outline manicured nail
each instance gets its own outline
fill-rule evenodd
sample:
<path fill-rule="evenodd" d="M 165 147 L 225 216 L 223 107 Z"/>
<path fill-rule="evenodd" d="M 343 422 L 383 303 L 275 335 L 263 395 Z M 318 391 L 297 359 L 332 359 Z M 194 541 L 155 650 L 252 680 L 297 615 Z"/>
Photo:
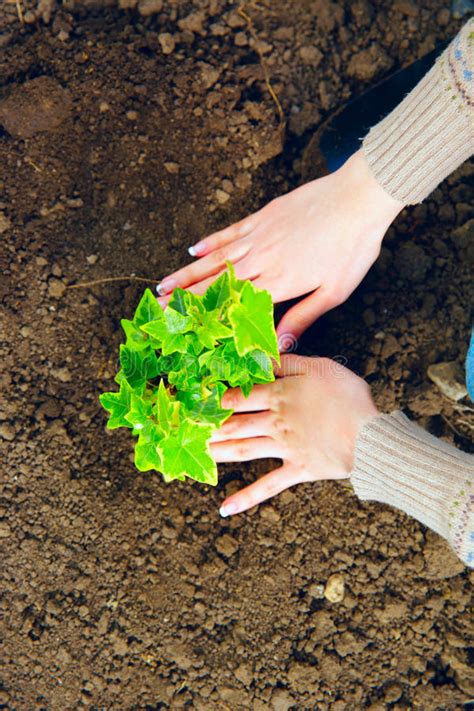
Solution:
<path fill-rule="evenodd" d="M 169 278 L 171 279 L 165 278 L 162 282 L 157 285 L 156 290 L 159 295 L 163 296 L 171 292 L 175 288 L 177 287 L 177 283 L 175 279 Z"/>
<path fill-rule="evenodd" d="M 234 514 L 238 512 L 238 505 L 234 502 L 229 502 L 222 505 L 219 510 L 221 517 L 226 517 Z"/>
<path fill-rule="evenodd" d="M 188 248 L 188 251 L 190 255 L 194 257 L 198 256 L 204 252 L 206 247 L 205 243 L 200 242 Z"/>

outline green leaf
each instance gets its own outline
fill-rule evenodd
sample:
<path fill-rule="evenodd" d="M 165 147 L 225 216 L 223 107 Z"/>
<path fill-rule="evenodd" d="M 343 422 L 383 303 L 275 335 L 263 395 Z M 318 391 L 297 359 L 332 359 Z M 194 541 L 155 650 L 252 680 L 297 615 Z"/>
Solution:
<path fill-rule="evenodd" d="M 139 387 L 158 375 L 158 363 L 156 355 L 154 351 L 150 349 L 146 351 L 142 350 L 135 350 L 128 346 L 122 344 L 120 347 L 120 361 L 123 373 L 132 388 Z"/>
<path fill-rule="evenodd" d="M 141 435 L 148 431 L 149 428 L 152 423 L 151 418 L 153 407 L 151 400 L 145 399 L 132 392 L 131 399 L 130 411 L 125 416 L 126 421 L 133 426 L 132 434 L 137 435 Z"/>
<path fill-rule="evenodd" d="M 208 287 L 203 297 L 203 304 L 208 311 L 212 311 L 216 309 L 220 309 L 230 298 L 231 292 L 229 274 L 228 272 L 224 272 L 221 276 Z"/>
<path fill-rule="evenodd" d="M 156 319 L 161 320 L 163 317 L 163 310 L 152 291 L 147 288 L 144 293 L 137 307 L 133 320 L 134 326 L 139 327 Z"/>
<path fill-rule="evenodd" d="M 229 320 L 234 330 L 235 344 L 238 355 L 244 355 L 256 349 L 260 349 L 273 357 L 279 362 L 278 344 L 274 327 L 273 314 L 273 304 L 269 293 L 255 288 L 251 282 L 247 281 L 242 288 L 240 302 L 229 307 Z"/>
<path fill-rule="evenodd" d="M 160 442 L 163 464 L 163 469 L 168 479 L 171 480 L 176 478 L 181 479 L 185 476 L 201 482 L 213 485 L 217 485 L 217 469 L 216 464 L 210 452 L 208 442 L 214 428 L 210 425 L 198 424 L 188 419 L 182 419 L 179 429 L 173 431 Z"/>
<path fill-rule="evenodd" d="M 121 427 L 131 427 L 131 424 L 126 420 L 126 416 L 130 409 L 131 405 L 131 396 L 133 391 L 126 380 L 123 380 L 120 385 L 120 392 L 106 392 L 99 396 L 100 403 L 109 413 L 109 418 L 107 425 L 107 429 L 115 429 Z"/>
<path fill-rule="evenodd" d="M 134 323 L 134 322 L 126 319 L 122 319 L 121 324 L 126 336 L 126 345 L 137 350 L 147 349 L 150 344 L 150 340 L 147 335 L 140 330 Z"/>
<path fill-rule="evenodd" d="M 146 433 L 140 435 L 138 441 L 135 446 L 135 452 L 134 463 L 138 470 L 144 472 L 150 470 L 163 471 L 163 462 L 160 447 L 160 443 L 162 435 L 157 426 L 147 429 Z"/>
<path fill-rule="evenodd" d="M 171 299 L 168 303 L 168 307 L 186 316 L 188 310 L 186 297 L 188 292 L 181 288 L 177 287 L 173 291 Z"/>
<path fill-rule="evenodd" d="M 193 420 L 205 422 L 220 427 L 226 419 L 228 419 L 234 410 L 221 408 L 220 404 L 223 393 L 227 389 L 222 383 L 218 383 L 207 397 L 203 397 L 201 389 L 199 385 L 193 390 L 182 392 L 178 392 L 177 397 L 184 405 L 187 415 Z"/>

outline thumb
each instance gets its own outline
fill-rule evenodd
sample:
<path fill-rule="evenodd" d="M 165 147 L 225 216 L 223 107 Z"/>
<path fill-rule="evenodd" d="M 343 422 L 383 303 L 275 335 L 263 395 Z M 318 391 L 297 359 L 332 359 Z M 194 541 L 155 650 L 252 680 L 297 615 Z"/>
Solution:
<path fill-rule="evenodd" d="M 326 312 L 335 306 L 337 302 L 321 287 L 300 301 L 284 314 L 277 327 L 277 332 L 279 347 L 281 352 L 295 350 L 297 340 L 311 324 Z"/>

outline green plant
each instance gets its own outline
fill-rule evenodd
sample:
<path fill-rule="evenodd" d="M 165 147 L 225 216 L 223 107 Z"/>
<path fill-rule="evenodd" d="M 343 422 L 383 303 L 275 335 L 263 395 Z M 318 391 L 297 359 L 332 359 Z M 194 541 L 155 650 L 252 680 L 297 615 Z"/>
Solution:
<path fill-rule="evenodd" d="M 166 308 L 162 309 L 149 289 L 145 291 L 132 320 L 121 320 L 127 341 L 120 346 L 120 369 L 115 378 L 120 387 L 119 392 L 108 392 L 100 395 L 100 402 L 109 413 L 108 428 L 128 427 L 138 439 L 135 446 L 135 466 L 141 471 L 156 470 L 162 472 L 166 482 L 187 477 L 213 485 L 217 484 L 217 468 L 209 450 L 209 441 L 213 432 L 232 414 L 232 410 L 221 408 L 221 398 L 228 387 L 240 387 L 247 397 L 255 383 L 265 383 L 274 380 L 272 358 L 279 360 L 277 340 L 273 320 L 273 304 L 269 293 L 258 289 L 249 281 L 239 281 L 231 264 L 201 297 L 179 288 L 175 289 Z"/>

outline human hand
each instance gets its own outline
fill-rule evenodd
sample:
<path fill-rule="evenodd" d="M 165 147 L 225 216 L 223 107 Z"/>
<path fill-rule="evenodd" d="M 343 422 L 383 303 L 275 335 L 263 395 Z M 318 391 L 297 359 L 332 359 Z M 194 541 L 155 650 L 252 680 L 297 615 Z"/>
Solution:
<path fill-rule="evenodd" d="M 269 203 L 261 210 L 197 243 L 189 250 L 198 260 L 164 278 L 158 288 L 161 305 L 166 305 L 170 293 L 177 285 L 201 294 L 225 268 L 225 261 L 233 262 L 238 279 L 252 279 L 255 286 L 269 290 L 275 303 L 308 294 L 284 315 L 277 328 L 278 337 L 291 335 L 295 339 L 320 316 L 346 299 L 358 285 L 378 256 L 383 236 L 403 205 L 389 196 L 373 177 L 362 153 L 358 151 L 335 173 L 313 181 Z"/>
<path fill-rule="evenodd" d="M 283 465 L 226 499 L 220 509 L 221 516 L 226 516 L 244 511 L 298 483 L 327 479 L 348 478 L 353 466 L 355 443 L 361 427 L 378 413 L 371 396 L 369 388 L 365 381 L 338 363 L 326 358 L 309 358 L 292 355 L 282 356 L 282 365 L 277 371 L 277 380 L 269 384 L 255 386 L 246 400 L 239 388 L 227 391 L 222 400 L 223 407 L 233 408 L 235 412 L 214 434 L 211 445 L 211 452 L 217 462 L 246 461 L 261 458 L 277 458 L 283 460 Z"/>

